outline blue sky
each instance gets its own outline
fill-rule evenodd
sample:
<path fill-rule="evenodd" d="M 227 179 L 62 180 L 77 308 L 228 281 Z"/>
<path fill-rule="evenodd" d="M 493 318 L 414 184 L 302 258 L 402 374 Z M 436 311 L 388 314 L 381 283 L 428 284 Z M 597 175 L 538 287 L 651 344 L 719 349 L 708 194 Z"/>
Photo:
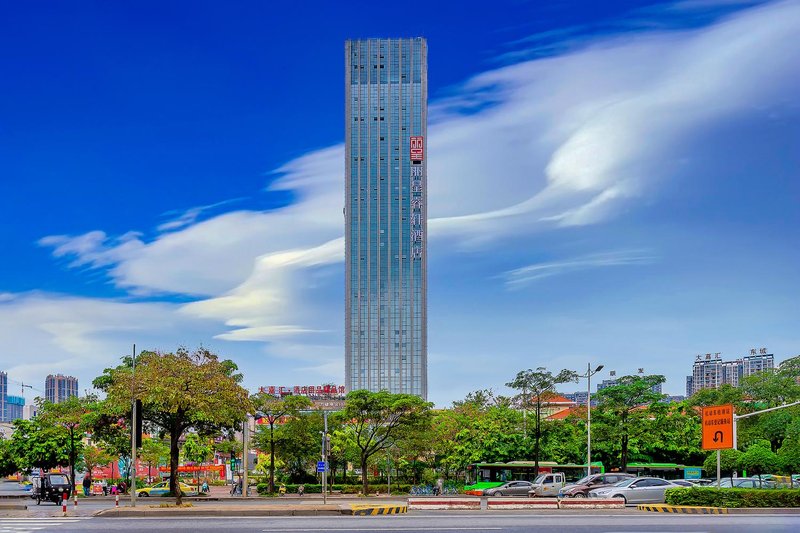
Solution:
<path fill-rule="evenodd" d="M 135 344 L 170 351 L 178 345 L 206 345 L 240 364 L 248 386 L 343 382 L 343 41 L 348 37 L 424 35 L 429 41 L 430 116 L 429 135 L 429 398 L 441 406 L 484 386 L 499 389 L 524 367 L 583 368 L 589 360 L 623 375 L 640 368 L 667 376 L 666 392 L 681 393 L 695 353 L 719 352 L 732 359 L 764 345 L 780 360 L 800 353 L 800 251 L 798 247 L 800 179 L 800 3 L 688 0 L 677 2 L 493 2 L 437 2 L 398 10 L 370 2 L 261 2 L 15 3 L 4 6 L 0 22 L 0 242 L 3 252 L 0 282 L 0 367 L 14 380 L 40 384 L 51 371 L 75 374 L 83 386 Z"/>

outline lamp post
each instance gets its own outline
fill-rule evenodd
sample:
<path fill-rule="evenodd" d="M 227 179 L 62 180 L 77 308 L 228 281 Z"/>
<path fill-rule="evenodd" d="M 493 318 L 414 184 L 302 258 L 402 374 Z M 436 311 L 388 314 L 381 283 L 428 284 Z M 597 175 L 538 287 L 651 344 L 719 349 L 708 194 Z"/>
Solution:
<path fill-rule="evenodd" d="M 587 372 L 579 377 L 587 377 L 587 475 L 591 475 L 591 377 L 603 369 L 604 365 L 598 365 L 593 371 L 591 367 L 591 363 L 587 363 Z"/>

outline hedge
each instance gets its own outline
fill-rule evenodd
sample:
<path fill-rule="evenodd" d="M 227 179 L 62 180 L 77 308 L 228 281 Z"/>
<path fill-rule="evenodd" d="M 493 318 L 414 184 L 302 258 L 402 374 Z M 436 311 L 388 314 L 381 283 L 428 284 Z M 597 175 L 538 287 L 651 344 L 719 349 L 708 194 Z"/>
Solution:
<path fill-rule="evenodd" d="M 732 508 L 751 507 L 767 507 L 771 508 L 788 507 L 800 507 L 800 489 L 755 489 L 733 488 L 697 487 L 692 488 L 668 489 L 665 493 L 665 503 L 672 505 L 704 506 Z"/>
<path fill-rule="evenodd" d="M 331 486 L 331 490 L 345 494 L 358 494 L 362 489 L 362 484 L 352 485 L 335 484 Z M 396 484 L 392 483 L 391 487 L 392 493 L 409 493 L 412 485 L 406 484 Z M 322 486 L 319 484 L 304 484 L 304 493 L 309 494 L 314 493 L 318 494 L 322 492 Z M 371 484 L 369 488 L 371 493 L 377 492 L 386 493 L 386 484 Z M 257 486 L 257 492 L 262 495 L 269 494 L 269 487 L 268 483 L 259 483 Z M 300 484 L 283 484 L 286 489 L 286 494 L 297 494 L 297 489 Z M 275 487 L 276 493 L 279 489 L 281 484 L 276 482 Z"/>

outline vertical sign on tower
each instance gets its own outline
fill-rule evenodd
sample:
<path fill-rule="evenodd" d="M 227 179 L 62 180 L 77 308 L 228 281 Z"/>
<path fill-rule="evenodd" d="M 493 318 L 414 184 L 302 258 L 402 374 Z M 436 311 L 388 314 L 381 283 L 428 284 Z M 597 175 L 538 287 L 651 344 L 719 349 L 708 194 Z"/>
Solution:
<path fill-rule="evenodd" d="M 421 162 L 424 158 L 424 145 L 422 136 L 410 136 L 410 158 L 412 162 L 417 163 Z"/>

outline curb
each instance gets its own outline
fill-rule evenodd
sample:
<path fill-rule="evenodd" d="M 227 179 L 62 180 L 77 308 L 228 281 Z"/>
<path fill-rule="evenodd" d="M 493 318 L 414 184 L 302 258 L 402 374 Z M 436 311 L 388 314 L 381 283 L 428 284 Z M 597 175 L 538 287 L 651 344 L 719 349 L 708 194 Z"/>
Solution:
<path fill-rule="evenodd" d="M 302 516 L 338 516 L 351 513 L 350 509 L 293 509 L 289 510 L 283 509 L 240 509 L 234 510 L 214 509 L 178 509 L 160 510 L 156 509 L 139 511 L 133 511 L 125 509 L 112 509 L 95 512 L 91 516 L 107 518 L 156 517 L 170 516 L 191 517 L 218 517 L 233 516 L 240 517 L 244 516 L 253 517 Z"/>
<path fill-rule="evenodd" d="M 728 514 L 728 508 L 693 506 L 677 506 L 662 504 L 645 505 L 641 504 L 636 506 L 638 510 L 643 511 L 667 513 L 686 514 Z"/>
<path fill-rule="evenodd" d="M 481 507 L 481 500 L 476 498 L 436 498 L 432 499 L 424 498 L 409 498 L 407 503 L 410 510 L 479 510 Z"/>
<path fill-rule="evenodd" d="M 13 504 L 7 503 L 0 503 L 0 510 L 27 510 L 27 505 L 14 503 Z"/>
<path fill-rule="evenodd" d="M 351 504 L 350 506 L 349 513 L 345 512 L 341 514 L 349 514 L 355 516 L 369 516 L 378 515 L 403 514 L 408 512 L 408 505 L 371 505 Z"/>

